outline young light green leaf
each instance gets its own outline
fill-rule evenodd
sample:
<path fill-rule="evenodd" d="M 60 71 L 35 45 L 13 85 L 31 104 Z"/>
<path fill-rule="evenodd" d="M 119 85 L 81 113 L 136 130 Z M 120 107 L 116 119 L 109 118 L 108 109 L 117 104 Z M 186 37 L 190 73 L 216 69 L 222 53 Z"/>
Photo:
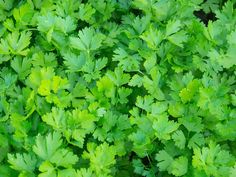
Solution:
<path fill-rule="evenodd" d="M 55 168 L 50 162 L 46 161 L 42 163 L 39 168 L 39 171 L 43 173 L 41 173 L 37 176 L 39 177 L 57 177 L 57 173 Z"/>

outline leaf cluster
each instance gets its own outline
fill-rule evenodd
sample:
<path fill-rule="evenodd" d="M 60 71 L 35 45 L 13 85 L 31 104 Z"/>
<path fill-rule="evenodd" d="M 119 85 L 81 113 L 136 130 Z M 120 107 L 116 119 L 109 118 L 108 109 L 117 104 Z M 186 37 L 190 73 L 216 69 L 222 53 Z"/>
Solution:
<path fill-rule="evenodd" d="M 0 0 L 0 153 L 0 176 L 7 177 L 128 177 L 143 176 L 147 177 L 164 176 L 208 177 L 236 177 L 236 79 L 236 19 L 235 0 L 224 1 L 220 0 L 98 0 Z M 211 11 L 216 15 L 216 21 L 209 21 L 207 25 L 195 16 L 194 12 L 201 9 L 207 13 Z"/>

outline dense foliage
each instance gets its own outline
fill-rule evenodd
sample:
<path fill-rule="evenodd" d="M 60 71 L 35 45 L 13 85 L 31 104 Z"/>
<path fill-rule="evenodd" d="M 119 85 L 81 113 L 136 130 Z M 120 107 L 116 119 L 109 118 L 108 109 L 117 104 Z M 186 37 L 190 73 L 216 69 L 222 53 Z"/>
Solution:
<path fill-rule="evenodd" d="M 236 177 L 236 79 L 236 19 L 235 0 L 228 1 L 218 0 L 83 0 L 0 0 L 0 136 L 0 177 L 7 177 L 116 177 L 133 177 L 137 176 L 154 177 L 180 176 L 193 177 Z M 199 19 L 194 15 L 199 11 L 216 15 L 211 19 Z"/>

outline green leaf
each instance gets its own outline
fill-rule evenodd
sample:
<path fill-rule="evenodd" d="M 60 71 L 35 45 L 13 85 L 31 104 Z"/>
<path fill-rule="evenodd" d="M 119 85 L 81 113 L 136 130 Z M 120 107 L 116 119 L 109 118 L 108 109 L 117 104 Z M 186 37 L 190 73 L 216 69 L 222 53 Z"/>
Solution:
<path fill-rule="evenodd" d="M 156 134 L 157 137 L 161 140 L 169 140 L 171 135 L 171 133 L 172 133 L 178 129 L 179 125 L 179 124 L 173 121 L 169 121 L 167 115 L 163 114 L 164 115 L 157 116 L 157 120 L 154 120 L 153 125 L 153 129 L 155 130 Z"/>
<path fill-rule="evenodd" d="M 134 172 L 137 174 L 148 177 L 154 177 L 155 173 L 155 169 L 154 168 L 148 169 L 147 169 L 140 159 L 134 159 L 132 162 L 134 168 Z"/>
<path fill-rule="evenodd" d="M 168 107 L 168 104 L 165 102 L 156 102 L 152 104 L 152 112 L 151 110 L 152 115 L 156 115 L 161 114 L 167 111 Z"/>
<path fill-rule="evenodd" d="M 50 162 L 46 161 L 40 165 L 39 170 L 41 172 L 43 172 L 38 175 L 40 177 L 57 177 L 57 175 L 56 171 L 54 167 Z"/>
<path fill-rule="evenodd" d="M 152 108 L 153 98 L 152 96 L 148 95 L 144 97 L 138 96 L 136 102 L 136 106 L 148 112 L 150 112 Z"/>
<path fill-rule="evenodd" d="M 33 151 L 42 159 L 49 162 L 54 163 L 58 166 L 68 167 L 74 164 L 78 161 L 78 157 L 68 150 L 69 149 L 63 148 L 61 147 L 63 142 L 62 143 L 61 134 L 55 132 L 47 135 L 46 137 L 39 135 L 36 138 L 36 143 L 33 147 Z"/>
<path fill-rule="evenodd" d="M 60 108 L 53 107 L 51 112 L 46 114 L 42 116 L 42 120 L 47 123 L 47 124 L 51 126 L 56 130 L 64 130 L 66 127 L 66 118 L 67 116 L 63 109 L 58 109 Z"/>
<path fill-rule="evenodd" d="M 42 80 L 45 79 L 43 80 L 48 80 L 53 79 L 51 78 L 55 75 L 54 70 L 52 67 L 48 67 L 46 68 L 40 68 L 42 69 L 37 68 L 33 69 L 30 74 L 27 81 L 27 85 L 31 87 L 32 88 L 37 89 L 40 85 Z"/>
<path fill-rule="evenodd" d="M 150 22 L 150 16 L 143 16 L 142 18 L 138 17 L 135 18 L 132 25 L 136 32 L 138 32 L 138 34 L 142 34 L 145 30 Z"/>
<path fill-rule="evenodd" d="M 141 130 L 137 130 L 137 131 L 129 135 L 129 138 L 132 142 L 133 140 L 133 148 L 134 152 L 135 152 L 141 157 L 145 157 L 147 154 L 147 152 L 152 150 L 153 148 L 153 144 L 152 146 L 151 140 L 148 133 L 145 132 Z"/>
<path fill-rule="evenodd" d="M 142 59 L 139 55 L 133 54 L 135 55 L 129 55 L 123 48 L 119 48 L 114 51 L 115 55 L 114 54 L 112 60 L 115 61 L 119 62 L 118 66 L 122 68 L 123 70 L 128 72 L 135 71 L 139 70 L 140 66 L 139 68 L 140 62 Z"/>
<path fill-rule="evenodd" d="M 41 135 L 38 135 L 36 138 L 36 143 L 33 147 L 33 151 L 41 158 L 44 160 L 49 160 L 53 155 L 60 147 L 62 145 L 62 141 L 61 136 L 59 133 L 55 132 L 53 134 L 51 133 L 49 134 L 45 137 Z"/>
<path fill-rule="evenodd" d="M 214 94 L 214 90 L 211 88 L 200 88 L 199 90 L 200 96 L 197 104 L 200 108 L 204 109 L 208 109 L 207 108 L 209 105 L 211 101 Z"/>
<path fill-rule="evenodd" d="M 177 21 L 168 21 L 168 24 L 166 26 L 166 36 L 169 36 L 179 31 L 181 26 L 181 24 L 180 20 L 175 20 Z"/>
<path fill-rule="evenodd" d="M 87 51 L 91 51 L 99 49 L 102 45 L 102 43 L 105 37 L 104 36 L 102 33 L 95 33 L 97 32 L 93 29 L 95 28 L 85 28 L 81 30 L 80 30 L 78 35 L 79 37 L 80 38 L 74 37 L 70 37 L 70 43 L 72 46 L 74 48 L 78 50 Z"/>
<path fill-rule="evenodd" d="M 176 176 L 182 176 L 186 174 L 188 170 L 188 161 L 187 157 L 183 156 L 181 156 L 179 157 L 173 161 L 173 162 L 171 166 L 171 173 Z"/>
<path fill-rule="evenodd" d="M 132 78 L 128 84 L 130 86 L 135 87 L 136 86 L 141 87 L 142 85 L 142 77 L 136 74 L 132 77 Z"/>
<path fill-rule="evenodd" d="M 143 84 L 144 88 L 148 91 L 148 93 L 158 100 L 164 100 L 165 98 L 165 96 L 163 92 L 160 87 L 161 78 L 161 74 L 157 67 L 155 67 L 150 70 L 150 73 L 151 77 L 150 79 L 147 75 L 145 76 L 144 76 L 143 80 Z"/>
<path fill-rule="evenodd" d="M 223 123 L 217 123 L 216 126 L 216 130 L 217 134 L 219 134 L 222 138 L 226 139 L 231 140 L 233 141 L 235 138 L 235 129 L 234 122 L 235 124 L 235 119 L 231 119 L 227 121 L 226 121 Z M 227 131 L 224 130 L 228 129 L 227 130 Z"/>
<path fill-rule="evenodd" d="M 48 12 L 46 15 L 42 16 L 38 16 L 38 30 L 44 32 L 44 33 L 48 33 L 51 29 L 52 32 L 55 24 L 55 22 L 56 20 L 54 15 L 53 14 Z M 48 41 L 50 41 L 49 39 Z"/>
<path fill-rule="evenodd" d="M 118 89 L 119 101 L 121 104 L 124 104 L 128 102 L 127 96 L 128 97 L 132 92 L 132 90 L 128 88 L 127 88 L 122 87 Z"/>
<path fill-rule="evenodd" d="M 208 13 L 212 11 L 216 11 L 219 7 L 219 1 L 217 0 L 211 0 L 204 2 L 202 5 L 204 12 Z"/>
<path fill-rule="evenodd" d="M 52 80 L 45 79 L 41 80 L 41 81 L 40 85 L 38 89 L 38 93 L 43 96 L 48 96 L 52 93 L 58 93 L 58 91 L 68 88 L 68 83 L 67 79 L 62 79 L 62 78 L 58 76 L 54 76 L 50 79 Z"/>
<path fill-rule="evenodd" d="M 236 165 L 231 169 L 230 173 L 230 177 L 234 177 L 234 176 L 236 173 Z"/>
<path fill-rule="evenodd" d="M 95 70 L 98 71 L 102 70 L 105 66 L 106 68 L 106 66 L 108 62 L 108 58 L 104 57 L 103 58 L 97 59 L 95 63 Z"/>
<path fill-rule="evenodd" d="M 203 126 L 201 117 L 190 115 L 189 116 L 185 116 L 179 119 L 179 122 L 183 124 L 187 129 L 189 131 L 195 132 L 199 132 L 204 128 Z"/>
<path fill-rule="evenodd" d="M 63 94 L 64 93 L 59 91 L 65 91 L 66 88 L 67 90 L 69 86 L 68 81 L 67 79 L 64 79 L 59 76 L 55 76 L 54 70 L 52 67 L 48 67 L 46 68 L 37 68 L 33 70 L 26 81 L 27 85 L 36 90 L 37 90 L 38 93 L 43 96 L 49 96 L 53 93 L 55 94 L 59 93 Z"/>
<path fill-rule="evenodd" d="M 78 157 L 70 151 L 66 149 L 62 148 L 58 149 L 60 150 L 57 150 L 50 160 L 51 162 L 56 164 L 58 166 L 66 167 L 66 168 L 70 167 L 70 166 L 75 164 L 78 160 Z"/>
<path fill-rule="evenodd" d="M 152 6 L 153 4 L 154 6 L 154 1 L 142 0 L 135 0 L 132 2 L 135 7 L 142 10 L 146 12 L 148 12 Z"/>
<path fill-rule="evenodd" d="M 185 147 L 186 139 L 183 132 L 181 130 L 177 130 L 177 131 L 173 133 L 172 138 L 174 141 L 176 146 L 180 148 L 180 149 L 184 149 Z"/>
<path fill-rule="evenodd" d="M 236 44 L 232 44 L 234 45 L 230 45 L 227 51 L 226 55 L 222 56 L 222 58 L 220 58 L 219 63 L 220 64 L 225 68 L 229 68 L 236 65 L 236 63 L 234 59 L 235 53 L 236 55 L 235 49 L 236 51 Z"/>
<path fill-rule="evenodd" d="M 82 68 L 86 62 L 86 59 L 84 55 L 83 54 L 82 52 L 80 55 L 77 55 L 71 52 L 66 52 L 68 53 L 64 53 L 63 56 L 64 60 L 64 64 L 66 65 L 69 70 L 67 71 L 72 72 L 76 72 L 81 71 Z"/>
<path fill-rule="evenodd" d="M 76 25 L 75 21 L 71 16 L 67 16 L 67 17 L 63 19 L 64 18 L 58 17 L 56 19 L 56 29 L 57 29 L 65 34 L 71 33 L 72 32 L 76 29 Z"/>
<path fill-rule="evenodd" d="M 235 158 L 227 151 L 222 149 L 219 145 L 214 144 L 216 143 L 210 142 L 209 147 L 203 147 L 202 149 L 198 148 L 194 149 L 194 152 L 193 159 L 192 163 L 194 167 L 205 171 L 208 176 L 212 175 L 215 176 L 229 176 L 230 170 L 233 166 L 235 162 Z"/>
<path fill-rule="evenodd" d="M 164 150 L 160 150 L 162 151 L 159 151 L 155 158 L 158 162 L 157 165 L 160 171 L 165 171 L 170 169 L 174 159 Z"/>
<path fill-rule="evenodd" d="M 8 161 L 11 165 L 11 169 L 12 168 L 18 171 L 24 171 L 33 172 L 36 167 L 37 161 L 36 157 L 33 155 L 28 154 L 24 153 L 23 154 L 17 153 L 15 155 L 11 154 L 8 154 Z"/>
<path fill-rule="evenodd" d="M 71 168 L 66 168 L 68 169 L 58 170 L 58 177 L 73 177 L 71 176 L 75 177 L 76 176 L 76 172 L 75 169 Z"/>
<path fill-rule="evenodd" d="M 184 105 L 182 103 L 178 103 L 179 102 L 172 104 L 172 102 L 169 106 L 168 112 L 171 116 L 176 117 L 180 117 L 184 115 L 185 109 Z"/>
<path fill-rule="evenodd" d="M 170 42 L 182 48 L 183 48 L 184 45 L 182 44 L 187 41 L 188 37 L 186 34 L 186 32 L 182 31 L 180 31 L 172 35 L 167 38 Z"/>
<path fill-rule="evenodd" d="M 37 66 L 46 67 L 56 67 L 57 65 L 57 59 L 55 54 L 50 52 L 51 53 L 45 53 L 41 51 L 41 52 L 34 53 L 32 57 L 32 62 L 33 66 L 39 67 Z"/>
<path fill-rule="evenodd" d="M 89 169 L 81 168 L 81 169 L 77 171 L 76 176 L 77 177 L 95 177 L 95 174 L 93 173 L 91 169 Z"/>
<path fill-rule="evenodd" d="M 115 89 L 115 85 L 114 84 L 110 78 L 106 76 L 102 77 L 97 83 L 98 91 L 103 92 L 104 92 L 107 97 L 113 97 L 114 95 L 115 90 L 113 89 Z"/>
<path fill-rule="evenodd" d="M 191 138 L 190 138 L 188 143 L 188 147 L 194 149 L 205 144 L 205 140 L 203 135 L 199 133 L 194 134 Z"/>
<path fill-rule="evenodd" d="M 140 37 L 147 43 L 148 47 L 150 47 L 150 48 L 155 50 L 157 49 L 164 38 L 164 36 L 160 30 L 159 32 L 156 28 L 155 30 L 154 27 L 150 27 L 149 30 L 142 34 Z"/>
<path fill-rule="evenodd" d="M 235 40 L 236 42 L 236 31 L 232 31 L 227 37 L 227 42 L 231 45 L 235 45 L 236 44 Z"/>
<path fill-rule="evenodd" d="M 108 71 L 106 75 L 113 81 L 114 84 L 115 82 L 115 85 L 120 86 L 121 86 L 128 83 L 130 79 L 130 75 L 123 72 L 121 68 L 119 67 L 117 67 L 114 72 L 110 71 Z"/>
<path fill-rule="evenodd" d="M 104 22 L 108 21 L 108 19 L 112 17 L 112 13 L 115 9 L 115 5 L 116 5 L 114 1 L 109 1 L 103 0 L 99 1 L 99 2 L 95 0 L 91 0 L 91 3 L 96 10 L 101 14 L 103 15 L 99 17 L 103 18 L 98 20 L 100 21 L 98 22 Z"/>
<path fill-rule="evenodd" d="M 81 111 L 77 109 L 76 109 L 72 111 L 72 116 L 77 126 L 79 125 L 81 128 L 87 131 L 87 133 L 91 133 L 95 128 L 95 122 L 97 121 L 97 117 L 96 117 L 92 114 L 87 111 L 88 110 L 83 110 Z"/>
<path fill-rule="evenodd" d="M 1 0 L 0 3 L 0 5 L 1 9 L 8 10 L 10 10 L 12 8 L 14 4 L 14 0 L 10 0 L 8 1 Z"/>
<path fill-rule="evenodd" d="M 88 151 L 83 153 L 83 158 L 89 159 L 90 161 L 91 168 L 97 173 L 95 174 L 100 174 L 105 173 L 103 174 L 108 174 L 111 170 L 110 168 L 114 165 L 116 161 L 115 162 L 116 149 L 114 146 L 110 146 L 106 143 L 103 143 L 95 148 L 94 145 L 95 144 L 89 144 L 87 145 Z"/>
<path fill-rule="evenodd" d="M 145 168 L 145 167 L 141 161 L 140 159 L 134 159 L 132 162 L 134 168 L 134 172 L 138 174 L 143 174 L 143 172 Z"/>
<path fill-rule="evenodd" d="M 25 31 L 20 33 L 17 31 L 15 31 L 10 34 L 7 35 L 6 39 L 1 39 L 0 48 L 0 54 L 8 55 L 10 54 L 17 55 L 21 55 L 25 56 L 28 54 L 29 50 L 27 47 L 29 46 L 31 37 L 31 32 L 25 32 Z"/>
<path fill-rule="evenodd" d="M 17 26 L 23 25 L 29 25 L 34 13 L 33 7 L 30 3 L 26 3 L 22 5 L 18 8 L 14 8 L 13 12 L 13 16 L 15 19 L 17 23 L 18 23 L 20 24 Z"/>
<path fill-rule="evenodd" d="M 180 97 L 183 103 L 186 103 L 191 101 L 198 90 L 200 85 L 198 80 L 195 80 L 194 78 L 194 80 L 188 83 L 187 87 L 182 89 L 179 94 Z"/>
<path fill-rule="evenodd" d="M 31 63 L 30 59 L 26 58 L 22 59 L 24 58 L 19 57 L 15 57 L 11 62 L 11 66 L 18 74 L 20 79 L 24 79 L 28 74 L 30 74 Z"/>
<path fill-rule="evenodd" d="M 92 20 L 92 18 L 94 14 L 96 11 L 91 5 L 90 3 L 85 3 L 87 4 L 80 4 L 78 15 L 80 19 L 84 21 L 91 22 Z"/>

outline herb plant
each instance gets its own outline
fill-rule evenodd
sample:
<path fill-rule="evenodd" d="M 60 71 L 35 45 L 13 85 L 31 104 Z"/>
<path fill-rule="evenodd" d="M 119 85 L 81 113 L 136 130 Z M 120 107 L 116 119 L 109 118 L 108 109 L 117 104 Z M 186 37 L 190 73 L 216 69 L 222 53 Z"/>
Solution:
<path fill-rule="evenodd" d="M 210 0 L 206 1 L 200 0 L 0 0 L 0 152 L 0 177 L 133 177 L 137 176 L 152 177 L 182 176 L 189 177 L 236 177 L 236 171 L 236 69 L 236 1 Z M 212 19 L 198 19 L 198 11 L 215 15 Z"/>

